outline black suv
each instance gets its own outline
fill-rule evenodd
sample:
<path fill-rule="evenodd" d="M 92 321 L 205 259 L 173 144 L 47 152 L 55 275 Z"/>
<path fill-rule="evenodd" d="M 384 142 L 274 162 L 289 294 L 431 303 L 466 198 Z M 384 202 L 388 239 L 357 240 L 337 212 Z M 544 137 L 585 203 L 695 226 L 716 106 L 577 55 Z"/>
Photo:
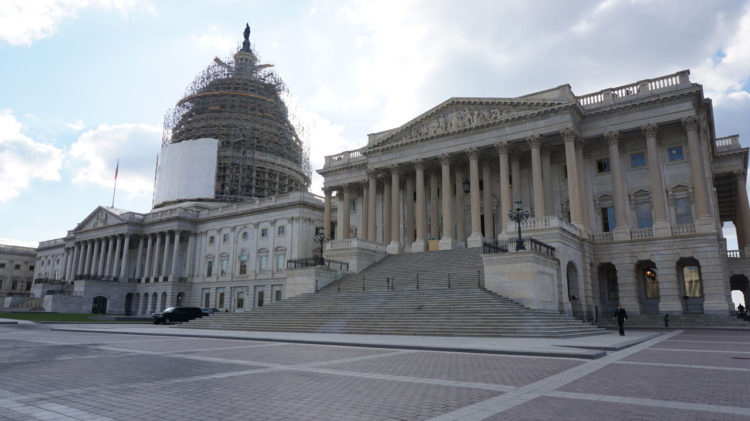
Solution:
<path fill-rule="evenodd" d="M 162 323 L 167 325 L 174 321 L 188 321 L 197 318 L 201 318 L 203 314 L 202 310 L 197 307 L 170 307 L 161 312 L 157 312 L 152 314 L 153 323 L 156 324 Z"/>

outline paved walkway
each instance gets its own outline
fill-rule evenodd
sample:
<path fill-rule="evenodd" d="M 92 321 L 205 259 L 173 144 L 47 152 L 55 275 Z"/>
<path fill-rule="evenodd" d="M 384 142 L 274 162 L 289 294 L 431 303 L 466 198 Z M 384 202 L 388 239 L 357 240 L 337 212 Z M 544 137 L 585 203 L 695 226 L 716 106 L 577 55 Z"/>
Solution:
<path fill-rule="evenodd" d="M 626 339 L 638 336 L 641 342 L 619 350 L 607 351 L 602 358 L 482 354 L 476 350 L 532 352 L 544 347 L 545 340 L 456 338 L 471 352 L 429 351 L 407 347 L 407 337 L 347 337 L 353 341 L 379 342 L 378 347 L 289 343 L 307 337 L 292 334 L 252 341 L 250 331 L 236 337 L 217 338 L 214 330 L 201 337 L 193 330 L 147 326 L 99 325 L 25 325 L 0 325 L 0 420 L 207 420 L 286 419 L 341 420 L 363 419 L 438 420 L 522 419 L 543 420 L 659 419 L 664 420 L 707 419 L 750 419 L 750 400 L 741 386 L 750 373 L 750 333 L 702 330 L 631 333 Z M 619 347 L 625 345 L 616 334 L 583 338 L 545 341 L 547 346 L 563 349 L 568 346 Z M 455 347 L 454 338 L 432 338 L 431 346 Z M 410 338 L 417 344 L 427 338 Z M 324 340 L 345 340 L 336 336 Z"/>

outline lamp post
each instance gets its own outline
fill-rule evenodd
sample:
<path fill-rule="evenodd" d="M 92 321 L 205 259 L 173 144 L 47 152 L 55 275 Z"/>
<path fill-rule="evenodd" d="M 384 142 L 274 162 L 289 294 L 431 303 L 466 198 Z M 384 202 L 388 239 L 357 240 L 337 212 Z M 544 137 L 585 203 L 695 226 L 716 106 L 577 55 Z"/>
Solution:
<path fill-rule="evenodd" d="M 323 253 L 324 251 L 324 245 L 329 239 L 324 233 L 320 233 L 313 236 L 313 239 L 315 242 L 320 244 L 320 253 L 317 265 L 325 265 L 325 261 Z"/>
<path fill-rule="evenodd" d="M 515 202 L 516 209 L 508 211 L 509 219 L 517 223 L 517 228 L 518 236 L 516 242 L 516 251 L 522 250 L 526 249 L 523 242 L 521 230 L 521 222 L 527 220 L 530 214 L 529 211 L 521 208 L 522 201 L 518 198 Z"/>

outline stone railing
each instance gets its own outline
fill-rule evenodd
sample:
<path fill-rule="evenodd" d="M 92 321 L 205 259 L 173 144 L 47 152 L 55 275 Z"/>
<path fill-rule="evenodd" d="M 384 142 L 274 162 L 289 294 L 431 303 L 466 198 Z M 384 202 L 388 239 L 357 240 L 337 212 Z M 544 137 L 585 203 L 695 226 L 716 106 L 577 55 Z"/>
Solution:
<path fill-rule="evenodd" d="M 363 148 L 355 150 L 343 152 L 339 154 L 327 156 L 325 158 L 324 168 L 348 164 L 350 163 L 362 161 L 366 159 L 362 152 Z"/>
<path fill-rule="evenodd" d="M 631 239 L 641 239 L 652 238 L 653 236 L 652 228 L 647 228 L 631 229 Z"/>
<path fill-rule="evenodd" d="M 690 85 L 688 70 L 672 74 L 625 85 L 619 87 L 606 89 L 598 92 L 576 97 L 579 103 L 583 108 L 592 108 L 610 105 L 629 100 L 635 96 L 646 96 Z"/>
<path fill-rule="evenodd" d="M 146 215 L 143 221 L 152 221 L 161 219 L 175 217 L 188 218 L 190 219 L 199 217 L 199 211 L 194 210 L 190 209 L 180 208 L 172 208 L 159 211 L 155 211 Z"/>
<path fill-rule="evenodd" d="M 56 246 L 64 245 L 65 241 L 61 238 L 50 240 L 44 241 L 40 241 L 38 247 L 39 248 L 44 248 Z"/>
<path fill-rule="evenodd" d="M 605 232 L 593 233 L 592 236 L 592 241 L 595 243 L 600 243 L 613 241 L 613 232 L 609 231 L 611 232 Z"/>
<path fill-rule="evenodd" d="M 741 149 L 741 145 L 739 141 L 739 135 L 735 134 L 736 135 L 725 136 L 727 137 L 716 138 L 714 142 L 716 152 L 718 153 L 730 150 Z"/>
<path fill-rule="evenodd" d="M 566 221 L 555 215 L 547 215 L 549 216 L 535 217 L 531 217 L 521 223 L 522 231 L 536 231 L 556 228 L 560 228 L 572 234 L 580 237 L 581 233 L 579 229 Z M 516 222 L 510 221 L 507 224 L 505 232 L 516 232 L 517 229 Z"/>
<path fill-rule="evenodd" d="M 333 250 L 355 248 L 380 252 L 386 252 L 386 246 L 382 244 L 377 243 L 368 241 L 364 239 L 358 238 L 348 238 L 346 239 L 338 239 L 329 241 L 326 245 L 326 249 Z"/>
<path fill-rule="evenodd" d="M 684 224 L 682 225 L 673 225 L 671 228 L 672 234 L 673 236 L 680 235 L 685 235 L 694 234 L 695 232 L 695 228 L 694 224 Z"/>
<path fill-rule="evenodd" d="M 744 255 L 743 250 L 727 250 L 727 257 L 731 259 L 740 259 L 744 257 Z"/>

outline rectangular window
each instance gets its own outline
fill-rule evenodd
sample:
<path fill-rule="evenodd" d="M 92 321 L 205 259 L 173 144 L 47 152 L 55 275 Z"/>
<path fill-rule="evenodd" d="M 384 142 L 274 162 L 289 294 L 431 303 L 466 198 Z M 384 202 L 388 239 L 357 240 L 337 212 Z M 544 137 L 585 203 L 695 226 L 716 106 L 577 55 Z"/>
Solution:
<path fill-rule="evenodd" d="M 239 274 L 241 275 L 245 275 L 247 272 L 247 262 L 245 261 L 241 261 L 239 268 Z"/>
<path fill-rule="evenodd" d="M 223 308 L 224 306 L 224 293 L 223 291 L 218 293 L 218 298 L 217 307 L 219 308 Z"/>
<path fill-rule="evenodd" d="M 209 236 L 209 244 L 214 244 L 215 241 L 214 236 Z"/>
<path fill-rule="evenodd" d="M 285 225 L 280 225 L 277 231 L 278 235 L 284 235 L 285 233 Z"/>
<path fill-rule="evenodd" d="M 16 289 L 18 285 L 18 281 L 14 281 L 16 280 L 12 281 L 11 289 L 14 290 Z"/>
<path fill-rule="evenodd" d="M 351 200 L 350 203 L 350 211 L 352 212 L 356 212 L 356 200 Z"/>
<path fill-rule="evenodd" d="M 5 268 L 6 266 L 6 264 L 4 263 L 0 263 L 0 268 Z"/>
<path fill-rule="evenodd" d="M 261 237 L 263 237 L 264 238 L 268 236 L 268 229 L 266 228 L 262 228 L 261 231 Z"/>
<path fill-rule="evenodd" d="M 229 234 L 223 234 L 223 242 L 229 242 Z"/>
<path fill-rule="evenodd" d="M 682 225 L 691 224 L 692 222 L 690 203 L 688 198 L 683 198 L 679 199 L 675 199 L 675 207 L 676 221 L 677 225 Z"/>
<path fill-rule="evenodd" d="M 204 294 L 204 307 L 210 307 L 210 292 L 209 294 L 208 292 Z"/>
<path fill-rule="evenodd" d="M 228 262 L 228 257 L 227 259 L 226 257 L 221 259 L 221 273 L 220 271 L 221 276 L 223 276 L 227 274 Z"/>
<path fill-rule="evenodd" d="M 278 289 L 275 291 L 275 295 L 274 300 L 277 301 L 281 301 L 281 291 L 282 290 Z"/>
<path fill-rule="evenodd" d="M 651 208 L 649 203 L 638 203 L 636 207 L 638 222 L 638 228 L 648 228 L 652 227 L 652 221 Z"/>
<path fill-rule="evenodd" d="M 683 154 L 683 150 L 681 146 L 677 146 L 679 147 L 672 147 L 668 148 L 668 160 L 671 162 L 676 161 L 680 161 L 684 159 Z"/>
<path fill-rule="evenodd" d="M 277 264 L 276 271 L 279 272 L 283 271 L 284 267 L 285 253 L 278 253 L 277 256 Z"/>
<path fill-rule="evenodd" d="M 610 172 L 610 162 L 608 158 L 604 158 L 606 159 L 597 160 L 596 162 L 597 166 L 597 173 L 603 173 Z"/>
<path fill-rule="evenodd" d="M 611 232 L 614 230 L 615 224 L 614 209 L 611 207 L 601 208 L 602 224 L 602 232 Z"/>
<path fill-rule="evenodd" d="M 236 308 L 244 308 L 244 292 L 242 291 L 238 291 L 236 297 Z"/>
<path fill-rule="evenodd" d="M 212 275 L 213 264 L 213 260 L 208 260 L 207 263 L 206 277 L 211 277 Z"/>
<path fill-rule="evenodd" d="M 631 167 L 634 168 L 646 167 L 645 154 L 643 153 L 634 153 L 636 154 L 631 154 Z"/>
<path fill-rule="evenodd" d="M 265 272 L 267 267 L 267 255 L 264 254 L 259 257 L 259 272 Z"/>
<path fill-rule="evenodd" d="M 14 269 L 16 270 L 20 270 L 21 266 L 20 264 L 16 264 L 15 266 L 14 264 Z"/>
<path fill-rule="evenodd" d="M 30 271 L 32 271 L 36 268 L 35 267 L 34 265 L 30 265 L 29 268 Z"/>

